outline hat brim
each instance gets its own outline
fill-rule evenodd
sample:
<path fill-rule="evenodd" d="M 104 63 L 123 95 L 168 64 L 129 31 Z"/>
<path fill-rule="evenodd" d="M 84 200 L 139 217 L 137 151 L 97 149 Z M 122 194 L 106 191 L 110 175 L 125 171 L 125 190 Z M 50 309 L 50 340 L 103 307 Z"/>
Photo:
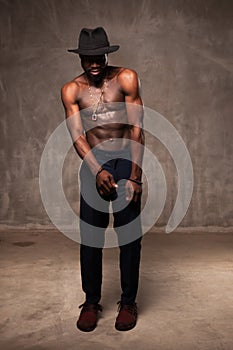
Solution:
<path fill-rule="evenodd" d="M 101 55 L 114 52 L 118 50 L 120 46 L 118 45 L 111 45 L 113 46 L 109 46 L 96 49 L 76 49 L 70 49 L 66 51 L 82 55 L 91 56 L 97 55 Z"/>

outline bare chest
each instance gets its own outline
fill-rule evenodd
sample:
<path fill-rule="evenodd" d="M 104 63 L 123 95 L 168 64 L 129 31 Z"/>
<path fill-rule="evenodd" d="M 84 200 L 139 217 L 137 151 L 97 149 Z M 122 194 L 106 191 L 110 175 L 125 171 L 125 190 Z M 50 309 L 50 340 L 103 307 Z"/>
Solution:
<path fill-rule="evenodd" d="M 121 123 L 127 123 L 127 117 L 125 105 L 125 97 L 121 90 L 119 85 L 115 79 L 111 79 L 113 80 L 106 81 L 101 88 L 96 88 L 92 86 L 87 85 L 83 90 L 78 103 L 82 120 L 83 125 L 85 130 L 98 126 L 102 126 L 106 124 Z"/>

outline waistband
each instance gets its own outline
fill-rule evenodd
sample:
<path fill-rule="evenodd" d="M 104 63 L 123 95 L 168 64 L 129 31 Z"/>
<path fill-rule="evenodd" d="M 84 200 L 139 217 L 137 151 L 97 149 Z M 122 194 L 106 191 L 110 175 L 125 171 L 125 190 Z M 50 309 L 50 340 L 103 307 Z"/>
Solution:
<path fill-rule="evenodd" d="M 103 150 L 95 148 L 92 151 L 95 156 L 102 156 L 114 159 L 117 158 L 129 158 L 130 152 L 131 154 L 130 147 L 128 146 L 121 150 L 111 151 L 107 150 Z"/>

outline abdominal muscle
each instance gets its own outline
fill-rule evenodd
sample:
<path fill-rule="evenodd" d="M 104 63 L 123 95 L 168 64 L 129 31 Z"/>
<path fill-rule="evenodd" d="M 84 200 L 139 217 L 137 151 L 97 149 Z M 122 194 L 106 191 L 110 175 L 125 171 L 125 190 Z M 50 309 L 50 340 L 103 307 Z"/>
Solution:
<path fill-rule="evenodd" d="M 91 130 L 86 133 L 86 137 L 87 141 L 91 148 L 97 147 L 97 148 L 101 150 L 112 151 L 122 150 L 128 146 L 129 142 L 129 134 L 130 136 L 128 125 L 124 125 L 124 128 L 120 127 L 116 128 L 113 131 L 111 126 L 109 129 L 108 129 L 101 127 L 97 127 Z"/>
<path fill-rule="evenodd" d="M 87 141 L 91 148 L 97 147 L 98 149 L 112 151 L 121 150 L 127 147 L 129 143 L 130 133 L 130 129 L 127 123 L 127 114 L 125 110 L 124 111 L 114 111 L 103 113 L 97 114 L 97 120 L 95 121 L 92 120 L 90 114 L 83 116 L 82 120 L 84 128 L 86 131 L 86 137 Z"/>

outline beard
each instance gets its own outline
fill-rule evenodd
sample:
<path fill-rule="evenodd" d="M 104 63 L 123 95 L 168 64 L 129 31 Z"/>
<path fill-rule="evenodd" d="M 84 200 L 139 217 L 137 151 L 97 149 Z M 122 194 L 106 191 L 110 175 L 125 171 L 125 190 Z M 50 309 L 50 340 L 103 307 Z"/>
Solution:
<path fill-rule="evenodd" d="M 87 70 L 86 73 L 89 79 L 95 83 L 99 83 L 103 81 L 103 80 L 106 76 L 107 66 L 103 67 L 105 68 L 100 68 L 96 70 L 94 69 Z M 99 73 L 96 73 L 97 72 Z"/>

